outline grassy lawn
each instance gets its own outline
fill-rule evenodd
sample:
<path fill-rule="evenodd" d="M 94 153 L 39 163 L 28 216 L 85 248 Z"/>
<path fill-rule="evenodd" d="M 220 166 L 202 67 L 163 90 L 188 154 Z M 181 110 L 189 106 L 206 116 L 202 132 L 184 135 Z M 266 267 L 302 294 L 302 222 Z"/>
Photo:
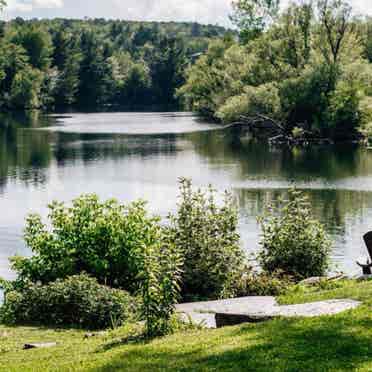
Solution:
<path fill-rule="evenodd" d="M 0 327 L 0 371 L 146 371 L 339 371 L 372 371 L 372 281 L 359 283 L 349 281 L 338 284 L 337 288 L 294 290 L 279 299 L 281 303 L 295 303 L 337 298 L 350 298 L 363 301 L 363 307 L 336 316 L 305 319 L 280 319 L 255 325 L 251 324 L 214 330 L 202 330 L 180 333 L 147 343 L 131 341 L 130 335 L 135 331 L 134 327 L 126 327 L 92 338 L 84 339 L 85 331 L 73 330 L 60 330 L 26 327 Z M 29 342 L 47 342 L 56 340 L 60 345 L 51 349 L 22 350 L 23 343 Z"/>

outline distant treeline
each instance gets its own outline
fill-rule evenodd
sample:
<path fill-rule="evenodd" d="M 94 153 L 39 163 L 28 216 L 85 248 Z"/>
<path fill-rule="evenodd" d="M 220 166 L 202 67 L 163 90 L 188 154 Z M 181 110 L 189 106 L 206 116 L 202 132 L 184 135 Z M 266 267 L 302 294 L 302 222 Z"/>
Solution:
<path fill-rule="evenodd" d="M 73 20 L 63 19 L 26 21 L 18 18 L 12 21 L 0 23 L 0 109 L 5 110 L 44 108 L 50 109 L 77 106 L 93 107 L 108 105 L 133 106 L 158 105 L 176 106 L 180 104 L 175 92 L 184 82 L 184 71 L 199 55 L 207 49 L 210 40 L 220 38 L 228 32 L 222 27 L 192 23 L 166 23 L 111 21 L 101 19 L 89 20 Z"/>

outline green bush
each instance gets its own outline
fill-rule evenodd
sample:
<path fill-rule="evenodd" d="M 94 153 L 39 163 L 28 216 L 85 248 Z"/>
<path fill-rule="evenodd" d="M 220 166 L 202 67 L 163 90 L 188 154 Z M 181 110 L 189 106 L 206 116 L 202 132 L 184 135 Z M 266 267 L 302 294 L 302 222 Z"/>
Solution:
<path fill-rule="evenodd" d="M 180 300 L 180 287 L 182 276 L 183 255 L 177 247 L 171 243 L 162 243 L 166 239 L 159 239 L 157 243 L 151 246 L 146 247 L 142 256 L 142 268 L 139 275 L 141 305 L 140 309 L 142 317 L 145 321 L 146 336 L 151 337 L 168 334 L 172 331 L 175 308 L 175 304 Z"/>
<path fill-rule="evenodd" d="M 234 294 L 234 285 L 243 272 L 245 257 L 240 245 L 240 237 L 238 231 L 238 218 L 237 211 L 230 194 L 226 193 L 222 206 L 218 206 L 215 199 L 215 191 L 210 187 L 207 193 L 200 190 L 194 191 L 190 179 L 180 179 L 180 201 L 176 215 L 170 216 L 171 225 L 170 230 L 172 242 L 182 251 L 184 258 L 182 284 L 182 293 L 184 297 L 197 298 L 215 298 L 228 297 Z"/>
<path fill-rule="evenodd" d="M 47 325 L 68 325 L 94 329 L 102 329 L 121 325 L 135 313 L 136 307 L 133 298 L 126 292 L 101 285 L 94 279 L 85 274 L 72 276 L 64 280 L 59 280 L 45 285 L 30 283 L 22 290 L 12 289 L 10 285 L 6 290 L 4 303 L 0 310 L 0 320 L 5 323 L 12 324 L 26 324 L 35 323 Z"/>
<path fill-rule="evenodd" d="M 287 276 L 283 275 L 279 272 L 271 274 L 264 273 L 250 273 L 243 275 L 236 285 L 235 292 L 236 297 L 254 296 L 276 296 L 284 294 L 292 284 L 291 279 Z"/>
<path fill-rule="evenodd" d="M 158 218 L 148 216 L 144 202 L 140 201 L 127 205 L 122 205 L 114 200 L 101 202 L 96 195 L 85 195 L 73 200 L 72 206 L 67 206 L 63 203 L 54 202 L 49 207 L 49 221 L 52 229 L 43 224 L 39 215 L 32 215 L 28 217 L 25 230 L 25 241 L 34 254 L 31 258 L 13 257 L 13 268 L 18 274 L 18 284 L 26 281 L 47 283 L 59 279 L 85 272 L 97 279 L 99 283 L 132 291 L 138 290 L 137 277 L 139 273 L 138 259 L 145 247 L 150 246 L 156 242 L 159 236 L 158 231 L 162 229 Z"/>
<path fill-rule="evenodd" d="M 312 217 L 309 205 L 307 198 L 303 196 L 301 192 L 294 190 L 290 190 L 289 195 L 289 201 L 280 203 L 279 205 L 271 207 L 266 215 L 262 217 L 261 222 L 263 235 L 261 243 L 262 248 L 258 257 L 260 263 L 263 269 L 269 274 L 279 270 L 288 275 L 298 280 L 309 277 L 316 276 L 321 276 L 325 274 L 329 264 L 330 242 L 322 225 Z"/>
<path fill-rule="evenodd" d="M 273 118 L 277 118 L 280 115 L 281 105 L 278 88 L 274 84 L 269 83 L 267 84 L 263 84 L 258 87 L 254 87 L 248 86 L 244 88 L 244 93 L 240 95 L 229 98 L 216 114 L 216 116 L 224 122 L 232 122 L 241 120 L 241 116 L 254 116 L 258 114 L 267 115 Z"/>

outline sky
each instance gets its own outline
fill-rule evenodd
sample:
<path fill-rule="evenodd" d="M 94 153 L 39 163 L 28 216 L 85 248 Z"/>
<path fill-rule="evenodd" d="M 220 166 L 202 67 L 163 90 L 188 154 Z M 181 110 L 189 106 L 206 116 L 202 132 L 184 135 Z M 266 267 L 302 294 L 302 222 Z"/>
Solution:
<path fill-rule="evenodd" d="M 3 16 L 7 19 L 13 18 L 19 16 L 25 18 L 49 18 L 58 17 L 81 18 L 87 17 L 92 18 L 115 18 L 129 20 L 177 21 L 190 21 L 208 24 L 217 24 L 225 26 L 229 26 L 229 21 L 228 16 L 231 12 L 231 0 L 8 0 L 8 6 Z M 351 0 L 356 13 L 372 15 L 372 0 Z"/>

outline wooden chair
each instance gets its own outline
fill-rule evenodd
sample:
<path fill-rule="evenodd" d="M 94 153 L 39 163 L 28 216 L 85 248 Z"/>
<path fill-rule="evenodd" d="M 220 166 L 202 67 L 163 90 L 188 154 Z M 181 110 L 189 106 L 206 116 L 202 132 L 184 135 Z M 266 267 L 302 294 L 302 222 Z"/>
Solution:
<path fill-rule="evenodd" d="M 362 264 L 358 262 L 357 263 L 363 270 L 363 274 L 366 275 L 371 275 L 372 273 L 372 231 L 364 235 L 363 239 L 364 239 L 365 244 L 366 244 L 369 256 L 369 259 L 367 259 L 367 263 L 366 264 Z"/>

